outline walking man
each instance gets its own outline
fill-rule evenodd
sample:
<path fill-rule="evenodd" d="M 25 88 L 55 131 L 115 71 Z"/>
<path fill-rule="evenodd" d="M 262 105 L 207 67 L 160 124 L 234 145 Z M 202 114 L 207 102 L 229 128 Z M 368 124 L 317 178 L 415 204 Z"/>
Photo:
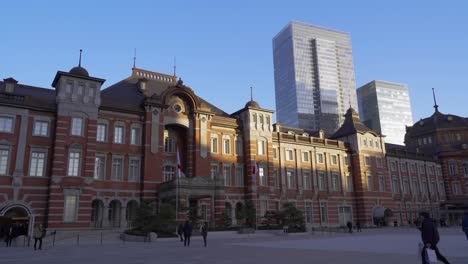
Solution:
<path fill-rule="evenodd" d="M 464 232 L 467 238 L 468 241 L 468 210 L 464 212 L 464 217 L 462 223 L 462 229 Z"/>
<path fill-rule="evenodd" d="M 192 234 L 192 228 L 193 230 L 192 224 L 188 221 L 186 221 L 183 228 L 184 240 L 184 246 L 190 246 L 190 238 Z"/>
<path fill-rule="evenodd" d="M 347 223 L 347 228 L 348 226 L 349 233 L 352 233 L 352 224 L 349 220 Z"/>
<path fill-rule="evenodd" d="M 184 241 L 183 238 L 183 232 L 184 226 L 182 222 L 180 222 L 177 229 L 177 232 L 180 238 L 181 243 L 182 242 Z"/>
<path fill-rule="evenodd" d="M 42 241 L 44 230 L 41 224 L 36 224 L 34 228 L 34 241 L 35 239 L 34 246 L 34 250 L 36 250 L 37 243 L 39 240 L 39 244 L 38 249 L 41 250 L 42 250 Z"/>
<path fill-rule="evenodd" d="M 356 225 L 357 232 L 362 232 L 360 222 L 357 222 Z"/>
<path fill-rule="evenodd" d="M 434 250 L 436 254 L 438 260 L 446 264 L 449 264 L 448 260 L 441 254 L 437 246 L 440 239 L 439 234 L 437 228 L 427 212 L 423 212 L 420 214 L 423 218 L 420 230 L 421 232 L 422 241 L 424 245 L 422 252 L 422 264 L 430 264 L 427 260 L 426 249 L 428 248 Z"/>
<path fill-rule="evenodd" d="M 208 230 L 207 223 L 205 222 L 203 222 L 200 228 L 200 232 L 203 238 L 204 242 L 204 247 L 208 246 L 207 245 L 207 234 Z"/>

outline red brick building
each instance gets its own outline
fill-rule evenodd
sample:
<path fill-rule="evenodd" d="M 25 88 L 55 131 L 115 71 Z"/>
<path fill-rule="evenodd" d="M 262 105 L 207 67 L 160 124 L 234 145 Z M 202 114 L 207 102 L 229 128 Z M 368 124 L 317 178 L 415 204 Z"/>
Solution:
<path fill-rule="evenodd" d="M 212 224 L 219 224 L 224 212 L 231 217 L 233 225 L 239 225 L 235 215 L 248 199 L 254 202 L 259 220 L 267 211 L 279 211 L 285 202 L 292 202 L 304 213 L 308 226 L 343 226 L 348 221 L 359 222 L 363 225 L 374 225 L 376 219 L 396 220 L 401 223 L 413 219 L 417 210 L 430 210 L 437 213 L 445 198 L 446 184 L 439 165 L 433 156 L 399 151 L 387 151 L 383 136 L 364 126 L 353 109 L 347 111 L 344 124 L 331 138 L 325 138 L 322 130 L 314 132 L 273 124 L 273 111 L 261 108 L 257 102 L 251 101 L 236 113 L 228 114 L 201 98 L 174 76 L 133 68 L 131 76 L 102 90 L 103 79 L 91 77 L 85 69 L 79 66 L 67 72 L 58 71 L 52 84 L 53 90 L 20 84 L 10 77 L 0 84 L 0 216 L 25 217 L 31 222 L 45 223 L 49 228 L 126 228 L 135 215 L 135 211 L 142 199 L 151 199 L 159 203 L 173 201 L 178 193 L 181 207 L 197 206 L 201 216 Z M 177 181 L 177 151 L 181 161 L 181 177 Z M 258 164 L 258 172 L 252 176 L 254 164 Z"/>

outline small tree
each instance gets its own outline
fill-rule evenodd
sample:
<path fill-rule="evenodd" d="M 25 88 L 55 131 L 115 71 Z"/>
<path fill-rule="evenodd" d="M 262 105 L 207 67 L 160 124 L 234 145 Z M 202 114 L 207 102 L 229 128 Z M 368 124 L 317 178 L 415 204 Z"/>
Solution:
<path fill-rule="evenodd" d="M 134 229 L 142 231 L 146 233 L 151 231 L 156 218 L 153 207 L 153 202 L 149 200 L 146 200 L 142 201 L 136 212 L 136 216 L 134 221 L 133 222 L 133 223 L 135 227 Z"/>
<path fill-rule="evenodd" d="M 159 213 L 156 215 L 153 227 L 153 231 L 155 231 L 158 233 L 162 233 L 167 234 L 174 233 L 177 224 L 175 218 L 175 211 L 173 207 L 173 205 L 164 203 L 160 205 L 159 209 Z"/>
<path fill-rule="evenodd" d="M 231 218 L 227 212 L 227 210 L 224 210 L 222 214 L 221 220 L 224 228 L 228 228 L 230 227 L 232 223 L 232 219 Z"/>
<path fill-rule="evenodd" d="M 244 224 L 249 227 L 253 227 L 255 224 L 256 211 L 254 203 L 253 204 L 252 200 L 246 200 L 245 204 L 239 212 L 240 212 L 240 216 L 239 219 L 243 219 L 244 220 Z"/>
<path fill-rule="evenodd" d="M 305 229 L 304 222 L 304 217 L 303 212 L 299 210 L 295 207 L 293 203 L 286 203 L 283 205 L 284 209 L 280 213 L 282 217 L 283 221 L 283 225 L 287 225 L 289 230 L 294 231 L 302 231 Z"/>

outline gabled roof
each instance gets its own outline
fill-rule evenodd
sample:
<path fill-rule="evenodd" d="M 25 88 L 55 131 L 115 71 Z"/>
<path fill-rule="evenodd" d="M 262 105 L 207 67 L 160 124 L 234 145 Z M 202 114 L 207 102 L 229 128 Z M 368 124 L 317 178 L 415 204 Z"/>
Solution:
<path fill-rule="evenodd" d="M 368 132 L 373 134 L 377 136 L 381 135 L 371 129 L 365 125 L 360 121 L 358 113 L 352 108 L 349 108 L 344 116 L 345 120 L 343 124 L 330 138 L 332 139 L 336 139 L 344 137 L 353 134 L 359 133 L 363 134 Z"/>

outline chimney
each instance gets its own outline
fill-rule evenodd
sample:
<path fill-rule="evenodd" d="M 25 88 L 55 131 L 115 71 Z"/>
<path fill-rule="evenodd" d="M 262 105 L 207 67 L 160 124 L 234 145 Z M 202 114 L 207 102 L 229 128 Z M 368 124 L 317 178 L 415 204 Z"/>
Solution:
<path fill-rule="evenodd" d="M 14 93 L 15 87 L 17 85 L 18 81 L 17 81 L 11 77 L 4 79 L 5 93 Z"/>

